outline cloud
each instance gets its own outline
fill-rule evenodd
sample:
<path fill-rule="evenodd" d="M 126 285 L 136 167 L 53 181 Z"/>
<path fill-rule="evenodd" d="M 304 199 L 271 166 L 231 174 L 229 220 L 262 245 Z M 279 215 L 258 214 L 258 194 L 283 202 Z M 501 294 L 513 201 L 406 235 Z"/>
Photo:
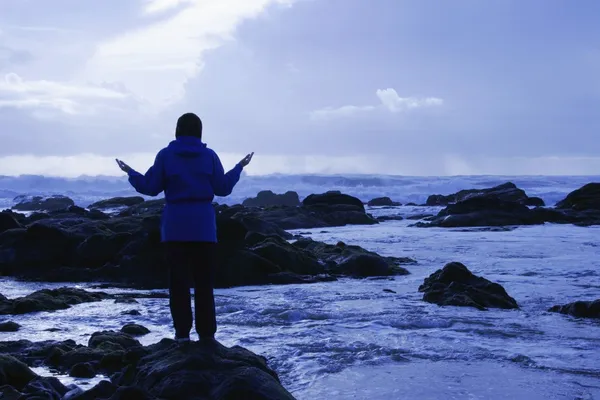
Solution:
<path fill-rule="evenodd" d="M 128 94 L 107 87 L 62 83 L 43 80 L 29 81 L 24 80 L 18 75 L 14 73 L 8 73 L 0 83 L 0 108 L 47 108 L 57 110 L 67 114 L 85 114 L 94 113 L 97 107 L 106 102 L 111 103 L 128 99 Z"/>
<path fill-rule="evenodd" d="M 423 98 L 407 97 L 403 98 L 399 96 L 395 89 L 391 88 L 385 89 L 377 89 L 376 94 L 382 104 L 375 106 L 371 105 L 361 106 L 348 105 L 336 108 L 334 107 L 328 107 L 310 112 L 310 120 L 324 120 L 348 117 L 355 115 L 380 109 L 386 109 L 392 113 L 396 113 L 403 112 L 418 108 L 437 106 L 441 106 L 444 102 L 442 99 L 434 97 Z"/>
<path fill-rule="evenodd" d="M 393 112 L 400 112 L 416 108 L 435 106 L 443 105 L 443 99 L 432 97 L 422 99 L 411 97 L 401 98 L 395 90 L 391 88 L 382 90 L 377 90 L 376 94 L 380 100 L 383 106 Z"/>
<path fill-rule="evenodd" d="M 219 47 L 227 41 L 232 40 L 236 27 L 245 20 L 256 17 L 272 5 L 289 5 L 291 0 L 221 0 L 217 1 L 195 0 L 152 0 L 146 2 L 142 12 L 146 14 L 156 14 L 177 8 L 176 12 L 145 25 L 140 28 L 132 29 L 102 42 L 97 47 L 81 74 L 82 79 L 97 82 L 105 81 L 122 83 L 131 91 L 156 109 L 161 110 L 183 99 L 185 95 L 185 85 L 201 71 L 205 52 Z"/>
<path fill-rule="evenodd" d="M 361 113 L 371 111 L 377 108 L 374 106 L 358 106 L 348 105 L 337 108 L 332 107 L 328 107 L 318 110 L 312 111 L 310 114 L 310 118 L 313 120 L 320 120 L 347 117 Z"/>

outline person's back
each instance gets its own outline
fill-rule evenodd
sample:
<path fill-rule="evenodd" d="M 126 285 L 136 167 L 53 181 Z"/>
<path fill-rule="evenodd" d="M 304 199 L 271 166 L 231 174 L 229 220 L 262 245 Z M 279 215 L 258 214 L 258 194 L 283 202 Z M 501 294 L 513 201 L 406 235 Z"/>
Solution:
<path fill-rule="evenodd" d="M 170 305 L 177 339 L 188 340 L 192 324 L 188 274 L 192 272 L 195 285 L 196 330 L 201 338 L 212 339 L 216 330 L 216 323 L 213 291 L 215 268 L 215 245 L 217 241 L 216 218 L 212 203 L 215 196 L 228 196 L 240 178 L 242 170 L 252 159 L 253 153 L 247 156 L 231 170 L 225 173 L 218 155 L 202 141 L 202 121 L 194 114 L 189 113 L 181 116 L 177 122 L 176 139 L 158 153 L 153 166 L 143 175 L 132 169 L 120 160 L 116 160 L 121 169 L 129 174 L 129 183 L 140 193 L 154 197 L 164 191 L 166 203 L 161 221 L 161 238 L 166 248 L 166 256 L 169 268 Z"/>

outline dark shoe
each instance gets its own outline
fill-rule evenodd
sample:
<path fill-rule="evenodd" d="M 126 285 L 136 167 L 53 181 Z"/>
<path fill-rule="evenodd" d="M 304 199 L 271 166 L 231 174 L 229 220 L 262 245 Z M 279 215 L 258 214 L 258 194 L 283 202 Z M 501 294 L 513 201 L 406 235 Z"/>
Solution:
<path fill-rule="evenodd" d="M 209 347 L 217 347 L 220 343 L 213 337 L 215 336 L 210 336 L 208 337 L 200 337 L 199 343 L 202 345 Z"/>
<path fill-rule="evenodd" d="M 175 336 L 174 340 L 179 344 L 189 343 L 190 342 L 190 338 L 188 337 L 179 337 Z"/>

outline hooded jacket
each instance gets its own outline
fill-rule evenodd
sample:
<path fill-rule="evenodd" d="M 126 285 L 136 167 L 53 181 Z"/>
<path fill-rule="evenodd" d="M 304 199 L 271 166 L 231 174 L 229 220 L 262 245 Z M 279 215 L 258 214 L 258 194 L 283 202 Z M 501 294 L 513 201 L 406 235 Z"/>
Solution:
<path fill-rule="evenodd" d="M 179 241 L 196 241 L 217 242 L 216 217 L 212 202 L 215 196 L 225 197 L 229 195 L 239 180 L 243 167 L 239 163 L 230 171 L 225 173 L 218 155 L 198 138 L 190 136 L 180 136 L 157 154 L 154 163 L 144 175 L 134 170 L 129 171 L 129 181 L 138 193 L 150 196 L 156 196 L 164 191 L 166 203 L 161 220 L 161 238 L 162 242 Z"/>

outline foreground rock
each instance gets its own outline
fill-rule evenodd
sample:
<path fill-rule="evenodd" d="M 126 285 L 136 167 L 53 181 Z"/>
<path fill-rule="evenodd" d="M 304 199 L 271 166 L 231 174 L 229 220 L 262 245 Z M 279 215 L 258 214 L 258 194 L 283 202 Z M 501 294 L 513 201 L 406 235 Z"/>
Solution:
<path fill-rule="evenodd" d="M 590 210 L 600 210 L 600 183 L 590 183 L 568 194 L 566 198 L 556 204 L 556 209 L 581 211 Z"/>
<path fill-rule="evenodd" d="M 43 289 L 26 296 L 14 299 L 8 299 L 0 294 L 0 315 L 14 315 L 40 311 L 52 311 L 66 309 L 74 305 L 83 303 L 100 301 L 112 297 L 104 292 L 88 292 L 82 289 L 68 288 L 67 287 L 56 289 Z"/>
<path fill-rule="evenodd" d="M 523 190 L 518 188 L 513 182 L 508 182 L 498 186 L 486 189 L 474 189 L 462 190 L 456 193 L 448 195 L 433 195 L 429 196 L 426 202 L 426 206 L 445 206 L 453 203 L 457 203 L 475 197 L 490 197 L 508 202 L 513 202 L 528 206 L 544 206 L 543 200 L 536 197 L 529 197 Z"/>
<path fill-rule="evenodd" d="M 564 305 L 556 305 L 547 311 L 570 315 L 579 318 L 600 318 L 600 299 L 593 301 L 579 301 L 571 303 Z"/>
<path fill-rule="evenodd" d="M 392 201 L 392 199 L 388 197 L 378 197 L 380 198 L 375 198 L 371 200 L 366 204 L 369 206 L 399 206 L 403 205 L 401 203 Z"/>
<path fill-rule="evenodd" d="M 156 344 L 144 347 L 131 337 L 118 332 L 101 332 L 93 335 L 88 346 L 76 345 L 73 341 L 32 343 L 28 341 L 0 342 L 0 384 L 9 385 L 0 388 L 1 393 L 24 393 L 28 385 L 41 379 L 28 368 L 42 365 L 61 371 L 74 371 L 74 376 L 101 373 L 111 377 L 111 382 L 103 381 L 87 392 L 58 385 L 43 385 L 46 398 L 61 398 L 68 391 L 70 400 L 106 398 L 131 399 L 176 399 L 180 400 L 205 398 L 216 399 L 234 399 L 241 398 L 273 400 L 294 398 L 281 384 L 277 374 L 268 366 L 265 358 L 238 346 L 228 348 L 217 343 L 192 342 L 184 345 L 178 345 L 173 340 L 165 339 Z"/>
<path fill-rule="evenodd" d="M 518 308 L 517 301 L 508 295 L 503 287 L 484 278 L 476 276 L 469 271 L 463 264 L 457 262 L 453 262 L 448 264 L 425 279 L 424 283 L 418 288 L 419 292 L 424 292 L 423 299 L 424 301 L 444 306 L 461 306 L 474 307 L 480 310 L 484 310 L 490 308 L 514 309 Z"/>
<path fill-rule="evenodd" d="M 289 191 L 283 194 L 276 194 L 269 190 L 259 192 L 255 198 L 249 198 L 243 201 L 243 206 L 248 207 L 264 207 L 279 206 L 296 207 L 301 205 L 298 193 L 293 191 Z"/>
<path fill-rule="evenodd" d="M 75 207 L 62 211 L 19 217 L 19 227 L 0 232 L 0 274 L 21 279 L 60 282 L 98 282 L 144 289 L 168 287 L 168 276 L 160 238 L 160 221 L 164 200 L 150 200 L 130 206 L 114 215 L 105 214 L 98 210 L 88 211 Z M 378 223 L 365 212 L 363 204 L 357 199 L 335 191 L 305 199 L 307 205 L 296 207 L 251 208 L 240 206 L 216 205 L 218 240 L 218 273 L 216 277 L 216 287 L 290 283 L 305 283 L 335 280 L 337 276 L 362 277 L 365 273 L 350 272 L 349 263 L 331 269 L 332 260 L 325 266 L 312 248 L 302 249 L 289 243 L 293 235 L 283 230 L 283 227 L 342 225 L 346 223 Z M 385 268 L 371 268 L 370 271 L 382 271 L 389 274 Z M 378 255 L 368 255 L 373 262 Z"/>
<path fill-rule="evenodd" d="M 24 196 L 18 196 L 13 200 L 18 203 L 11 208 L 20 211 L 51 211 L 64 210 L 75 205 L 74 201 L 68 197 L 60 195 L 54 195 L 49 197 L 37 196 L 32 197 Z"/>

